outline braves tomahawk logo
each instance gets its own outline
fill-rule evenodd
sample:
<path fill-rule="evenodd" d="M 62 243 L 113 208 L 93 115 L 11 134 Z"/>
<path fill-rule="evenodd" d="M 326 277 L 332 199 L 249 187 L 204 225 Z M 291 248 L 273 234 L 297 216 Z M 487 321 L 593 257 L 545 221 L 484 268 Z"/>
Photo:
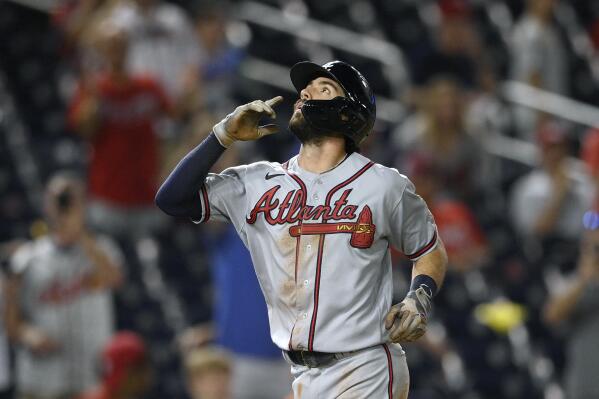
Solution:
<path fill-rule="evenodd" d="M 272 225 L 297 224 L 289 228 L 289 233 L 293 238 L 302 235 L 313 235 L 346 233 L 351 234 L 350 245 L 354 247 L 363 249 L 368 248 L 373 244 L 376 228 L 372 220 L 372 212 L 369 206 L 365 205 L 361 212 L 356 217 L 357 205 L 348 204 L 348 198 L 353 189 L 346 189 L 333 205 L 320 205 L 314 206 L 304 205 L 304 192 L 300 190 L 293 190 L 287 193 L 282 202 L 275 197 L 281 186 L 277 185 L 264 193 L 254 206 L 246 220 L 247 224 L 254 224 L 260 214 L 263 214 L 266 222 Z M 329 223 L 329 221 L 352 220 L 357 218 L 357 222 L 345 222 Z M 322 223 L 303 223 L 307 221 L 317 221 L 322 219 Z"/>

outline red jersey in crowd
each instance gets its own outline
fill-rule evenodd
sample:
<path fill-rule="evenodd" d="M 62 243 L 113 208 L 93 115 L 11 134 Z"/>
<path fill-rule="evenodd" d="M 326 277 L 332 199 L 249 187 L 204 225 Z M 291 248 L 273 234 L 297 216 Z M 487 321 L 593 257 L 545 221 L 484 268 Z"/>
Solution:
<path fill-rule="evenodd" d="M 99 115 L 100 127 L 91 140 L 92 151 L 89 169 L 89 191 L 91 196 L 120 206 L 142 206 L 152 204 L 156 190 L 159 170 L 159 144 L 153 125 L 172 108 L 166 95 L 157 82 L 148 77 L 132 77 L 125 83 L 117 84 L 106 75 L 102 75 L 97 79 L 96 88 L 97 94 L 100 98 Z M 83 91 L 80 87 L 70 106 L 70 121 L 74 121 L 83 100 Z"/>
<path fill-rule="evenodd" d="M 151 374 L 149 365 L 148 350 L 142 337 L 134 332 L 123 331 L 114 335 L 106 344 L 101 354 L 101 364 L 103 372 L 101 385 L 81 395 L 76 399 L 113 399 L 118 392 L 125 397 L 137 398 L 142 397 L 144 392 L 151 386 L 150 379 Z"/>
<path fill-rule="evenodd" d="M 439 234 L 444 243 L 450 260 L 454 256 L 468 250 L 485 245 L 486 241 L 483 232 L 474 216 L 465 204 L 458 201 L 448 200 L 440 200 L 433 204 L 431 210 L 436 222 Z"/>

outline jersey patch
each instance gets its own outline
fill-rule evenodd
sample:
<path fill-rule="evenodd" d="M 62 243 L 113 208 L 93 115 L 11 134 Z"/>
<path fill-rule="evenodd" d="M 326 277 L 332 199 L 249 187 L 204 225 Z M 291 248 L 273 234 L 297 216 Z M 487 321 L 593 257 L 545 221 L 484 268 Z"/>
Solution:
<path fill-rule="evenodd" d="M 291 226 L 288 231 L 292 237 L 297 237 L 301 235 L 309 235 L 332 234 L 346 233 L 351 234 L 350 243 L 352 247 L 364 249 L 369 247 L 373 244 L 376 227 L 372 221 L 372 212 L 367 204 L 360 213 L 357 222 L 321 223 L 313 223 Z"/>
<path fill-rule="evenodd" d="M 352 232 L 352 235 L 350 241 L 350 245 L 353 247 L 363 249 L 370 248 L 374 240 L 374 236 L 376 228 L 372 221 L 372 213 L 369 206 L 367 204 L 360 213 L 358 220 L 355 225 L 356 226 L 356 230 Z"/>

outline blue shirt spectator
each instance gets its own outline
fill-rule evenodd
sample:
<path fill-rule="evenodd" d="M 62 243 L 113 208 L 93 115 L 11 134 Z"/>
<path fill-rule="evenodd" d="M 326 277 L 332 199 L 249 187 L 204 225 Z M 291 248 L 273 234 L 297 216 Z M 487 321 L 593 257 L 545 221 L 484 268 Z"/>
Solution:
<path fill-rule="evenodd" d="M 264 298 L 261 292 L 249 253 L 231 225 L 227 225 L 225 231 L 213 248 L 212 261 L 213 284 L 215 288 L 214 315 L 214 321 L 216 326 L 216 342 L 235 353 L 268 358 L 281 358 L 281 351 L 274 344 L 270 338 L 267 310 Z"/>

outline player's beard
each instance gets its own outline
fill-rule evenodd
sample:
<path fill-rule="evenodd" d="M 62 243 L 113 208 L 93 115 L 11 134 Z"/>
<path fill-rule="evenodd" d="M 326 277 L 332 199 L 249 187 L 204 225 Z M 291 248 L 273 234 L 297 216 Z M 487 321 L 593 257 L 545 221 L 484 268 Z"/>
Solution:
<path fill-rule="evenodd" d="M 288 125 L 289 130 L 297 137 L 302 144 L 313 143 L 318 143 L 323 140 L 323 136 L 310 126 L 304 117 L 300 110 L 299 112 L 294 112 L 291 118 Z"/>

